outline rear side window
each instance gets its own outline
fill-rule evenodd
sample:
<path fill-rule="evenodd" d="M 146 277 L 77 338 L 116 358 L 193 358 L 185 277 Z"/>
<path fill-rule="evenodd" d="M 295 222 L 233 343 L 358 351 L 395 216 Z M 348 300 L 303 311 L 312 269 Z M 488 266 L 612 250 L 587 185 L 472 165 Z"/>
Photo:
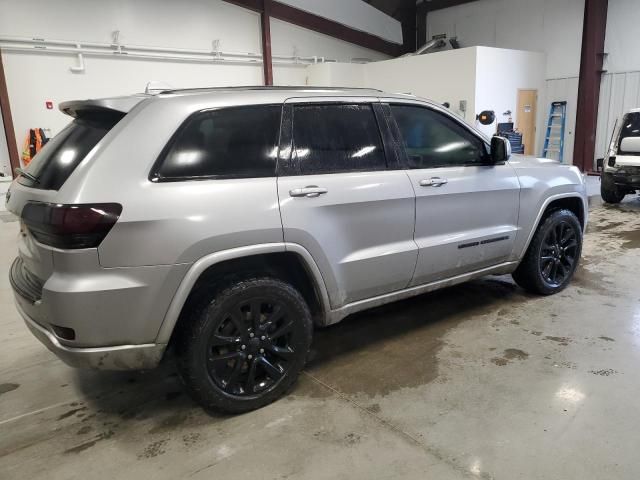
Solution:
<path fill-rule="evenodd" d="M 622 122 L 620 133 L 617 146 L 619 155 L 624 155 L 625 153 L 620 148 L 621 143 L 624 138 L 631 137 L 640 137 L 640 112 L 633 112 L 625 115 Z"/>
<path fill-rule="evenodd" d="M 372 106 L 359 104 L 353 105 L 333 104 L 331 105 L 295 105 L 293 117 L 293 156 L 297 161 L 302 174 L 336 173 L 354 171 L 373 171 L 386 169 L 386 162 L 380 133 Z"/>
<path fill-rule="evenodd" d="M 257 106 L 235 107 L 200 112 L 191 116 L 172 138 L 160 157 L 150 179 L 157 181 L 165 181 L 210 178 L 243 178 L 275 176 L 275 167 L 280 129 L 281 105 L 261 105 Z"/>
<path fill-rule="evenodd" d="M 37 179 L 37 181 L 23 176 L 19 176 L 19 183 L 34 188 L 50 190 L 58 190 L 64 183 L 79 164 L 97 144 L 125 114 L 113 113 L 90 117 L 77 118 L 51 139 L 33 159 L 26 169 L 26 172 Z"/>
<path fill-rule="evenodd" d="M 484 142 L 455 121 L 444 115 L 424 107 L 404 105 L 391 105 L 392 112 L 401 133 L 410 169 L 418 169 L 439 167 L 479 165 L 487 161 L 487 153 Z"/>

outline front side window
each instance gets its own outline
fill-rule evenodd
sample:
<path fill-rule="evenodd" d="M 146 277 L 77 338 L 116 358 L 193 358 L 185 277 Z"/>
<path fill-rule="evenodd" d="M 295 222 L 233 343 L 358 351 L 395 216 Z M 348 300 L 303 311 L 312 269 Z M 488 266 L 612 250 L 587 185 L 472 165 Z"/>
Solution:
<path fill-rule="evenodd" d="M 487 162 L 487 152 L 484 142 L 455 121 L 444 115 L 427 108 L 408 105 L 392 105 L 391 109 L 402 136 L 402 140 L 408 157 L 409 169 L 419 169 L 452 166 L 480 165 Z"/>
<path fill-rule="evenodd" d="M 190 117 L 174 136 L 161 155 L 157 167 L 152 175 L 152 180 L 177 180 L 207 178 L 246 178 L 275 176 L 275 165 L 277 154 L 280 127 L 281 105 L 259 105 L 253 106 L 226 108 L 200 112 Z"/>
<path fill-rule="evenodd" d="M 308 105 L 295 105 L 293 113 L 293 158 L 297 160 L 301 174 L 310 174 L 337 173 L 355 171 L 373 171 L 386 169 L 386 161 L 380 133 L 372 106 L 359 104 L 350 105 L 344 104 L 328 104 L 320 105 L 310 104 Z"/>

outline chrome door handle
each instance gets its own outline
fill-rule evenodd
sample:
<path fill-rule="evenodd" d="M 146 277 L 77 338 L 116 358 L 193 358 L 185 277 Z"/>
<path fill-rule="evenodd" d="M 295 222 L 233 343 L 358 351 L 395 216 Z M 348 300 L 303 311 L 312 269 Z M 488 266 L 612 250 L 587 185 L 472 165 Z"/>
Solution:
<path fill-rule="evenodd" d="M 314 198 L 319 196 L 328 192 L 327 188 L 320 187 L 313 185 L 302 188 L 295 188 L 289 191 L 289 195 L 292 197 L 303 197 Z"/>
<path fill-rule="evenodd" d="M 422 180 L 420 182 L 420 186 L 427 187 L 439 187 L 443 185 L 448 183 L 448 180 L 445 178 L 435 177 L 431 177 L 433 178 Z"/>

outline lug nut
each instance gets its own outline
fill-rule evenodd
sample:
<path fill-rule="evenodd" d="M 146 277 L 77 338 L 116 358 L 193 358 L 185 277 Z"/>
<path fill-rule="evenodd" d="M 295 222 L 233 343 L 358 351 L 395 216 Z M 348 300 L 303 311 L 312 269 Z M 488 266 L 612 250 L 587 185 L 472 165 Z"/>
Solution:
<path fill-rule="evenodd" d="M 261 348 L 259 351 L 261 352 L 259 353 L 264 353 L 264 349 Z"/>
<path fill-rule="evenodd" d="M 252 355 L 248 355 L 247 359 L 248 358 L 250 360 L 253 358 Z"/>
<path fill-rule="evenodd" d="M 267 338 L 265 336 L 261 336 L 261 340 L 265 340 Z"/>
<path fill-rule="evenodd" d="M 253 338 L 254 337 L 254 333 L 252 332 L 249 334 L 250 338 Z"/>
<path fill-rule="evenodd" d="M 246 345 L 241 345 L 241 349 L 244 350 L 246 349 Z"/>

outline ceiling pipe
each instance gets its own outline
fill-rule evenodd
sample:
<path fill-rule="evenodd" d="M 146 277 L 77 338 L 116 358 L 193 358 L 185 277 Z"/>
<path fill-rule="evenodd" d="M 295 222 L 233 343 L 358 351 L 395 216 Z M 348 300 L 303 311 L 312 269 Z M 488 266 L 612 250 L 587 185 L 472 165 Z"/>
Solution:
<path fill-rule="evenodd" d="M 144 46 L 107 43 L 83 42 L 37 38 L 0 36 L 0 49 L 7 51 L 29 51 L 44 54 L 68 54 L 77 56 L 80 63 L 73 71 L 79 71 L 85 67 L 82 55 L 95 57 L 152 59 L 159 60 L 238 65 L 251 65 L 262 64 L 262 57 L 261 53 L 245 52 L 226 52 L 214 49 L 210 50 L 187 49 L 168 47 Z M 273 55 L 273 63 L 278 65 L 303 67 L 307 65 L 335 61 L 319 56 L 313 56 L 305 57 L 293 56 Z"/>

